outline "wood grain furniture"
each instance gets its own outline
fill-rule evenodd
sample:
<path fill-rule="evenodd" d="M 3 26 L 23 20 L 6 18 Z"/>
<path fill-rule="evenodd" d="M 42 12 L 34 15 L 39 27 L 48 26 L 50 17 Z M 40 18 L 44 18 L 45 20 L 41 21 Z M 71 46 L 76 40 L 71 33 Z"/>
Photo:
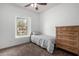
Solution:
<path fill-rule="evenodd" d="M 79 55 L 79 26 L 59 26 L 57 27 L 56 28 L 56 47 L 61 48 L 68 51 Z"/>

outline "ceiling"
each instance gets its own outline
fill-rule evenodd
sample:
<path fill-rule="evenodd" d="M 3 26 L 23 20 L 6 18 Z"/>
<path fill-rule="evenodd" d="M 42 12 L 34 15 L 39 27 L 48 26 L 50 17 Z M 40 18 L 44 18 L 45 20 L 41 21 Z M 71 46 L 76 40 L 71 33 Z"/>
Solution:
<path fill-rule="evenodd" d="M 23 7 L 29 3 L 16 3 L 16 5 L 24 8 L 35 12 L 40 12 L 38 13 L 43 12 L 49 9 L 58 5 L 60 4 L 58 3 L 47 3 L 47 5 L 39 5 L 38 8 L 40 9 L 36 10 L 32 7 L 31 6 L 27 7 Z"/>

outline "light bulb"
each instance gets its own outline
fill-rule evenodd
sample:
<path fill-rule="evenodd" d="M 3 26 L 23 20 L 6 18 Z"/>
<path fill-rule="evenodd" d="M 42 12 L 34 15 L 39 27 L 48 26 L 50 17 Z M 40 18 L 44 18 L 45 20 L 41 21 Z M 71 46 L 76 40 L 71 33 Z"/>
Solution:
<path fill-rule="evenodd" d="M 34 3 L 34 7 L 37 7 L 37 3 Z"/>
<path fill-rule="evenodd" d="M 35 4 L 31 4 L 32 8 L 34 5 Z"/>

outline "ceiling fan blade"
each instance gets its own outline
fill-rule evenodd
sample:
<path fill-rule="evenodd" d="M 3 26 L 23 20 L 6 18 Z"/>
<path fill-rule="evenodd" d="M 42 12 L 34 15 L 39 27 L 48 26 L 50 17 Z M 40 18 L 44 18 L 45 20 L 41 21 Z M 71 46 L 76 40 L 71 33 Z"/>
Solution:
<path fill-rule="evenodd" d="M 27 7 L 31 5 L 31 3 L 26 5 L 23 7 Z"/>
<path fill-rule="evenodd" d="M 43 5 L 47 5 L 47 3 L 38 3 L 36 4 Z"/>

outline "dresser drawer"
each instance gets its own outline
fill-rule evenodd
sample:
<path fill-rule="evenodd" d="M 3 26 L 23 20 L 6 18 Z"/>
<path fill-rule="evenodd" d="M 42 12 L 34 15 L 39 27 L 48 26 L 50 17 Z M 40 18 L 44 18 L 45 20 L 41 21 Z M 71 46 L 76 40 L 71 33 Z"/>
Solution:
<path fill-rule="evenodd" d="M 78 47 L 78 45 L 77 41 L 67 40 L 63 39 L 65 40 L 59 39 L 57 39 L 56 43 L 59 43 L 60 45 L 60 43 L 64 45 L 68 45 L 72 47 Z"/>
<path fill-rule="evenodd" d="M 75 41 L 79 39 L 75 36 L 67 36 L 61 35 L 57 35 L 56 39 L 57 37 L 57 39 L 68 40 Z"/>
<path fill-rule="evenodd" d="M 58 28 L 60 27 L 55 28 L 58 30 L 56 31 L 60 31 L 67 30 L 65 29 L 67 28 L 63 27 Z"/>
<path fill-rule="evenodd" d="M 64 32 L 60 31 L 56 33 L 57 36 L 61 36 L 72 37 L 78 37 L 79 33 L 78 35 L 78 32 Z"/>
<path fill-rule="evenodd" d="M 61 48 L 70 52 L 72 52 L 76 54 L 78 54 L 78 48 L 69 46 L 70 45 L 66 45 L 59 43 L 61 44 L 57 43 L 56 46 L 56 47 Z"/>
<path fill-rule="evenodd" d="M 79 26 L 77 27 L 72 27 L 74 26 L 70 27 L 71 26 L 67 27 L 58 27 L 56 28 L 58 32 L 59 31 L 71 31 L 75 32 L 79 31 L 78 28 L 79 30 Z"/>

